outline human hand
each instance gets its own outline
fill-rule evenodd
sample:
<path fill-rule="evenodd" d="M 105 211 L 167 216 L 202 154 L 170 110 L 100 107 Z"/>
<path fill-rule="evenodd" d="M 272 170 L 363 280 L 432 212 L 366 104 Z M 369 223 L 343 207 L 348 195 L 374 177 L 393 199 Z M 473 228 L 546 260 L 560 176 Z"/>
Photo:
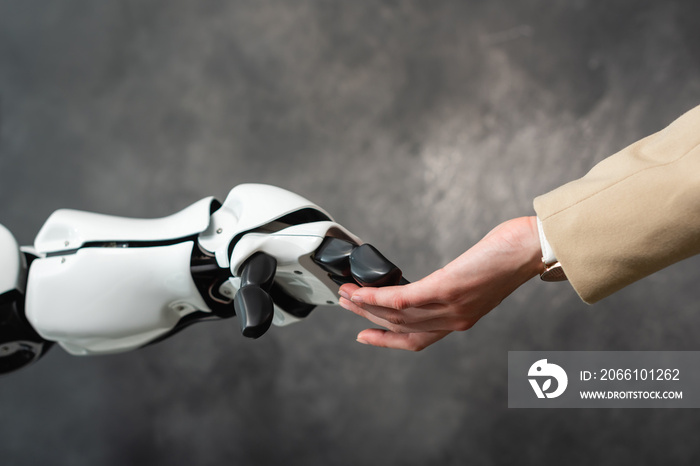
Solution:
<path fill-rule="evenodd" d="M 357 338 L 359 342 L 382 347 L 419 351 L 441 339 L 453 331 L 464 331 L 470 328 L 522 284 L 543 271 L 540 245 L 535 217 L 523 217 L 506 221 L 494 229 L 475 245 L 449 264 L 416 282 L 405 285 L 380 288 L 360 287 L 353 284 L 345 284 L 340 289 L 340 305 L 380 326 L 385 329 L 367 329 L 359 333 Z"/>

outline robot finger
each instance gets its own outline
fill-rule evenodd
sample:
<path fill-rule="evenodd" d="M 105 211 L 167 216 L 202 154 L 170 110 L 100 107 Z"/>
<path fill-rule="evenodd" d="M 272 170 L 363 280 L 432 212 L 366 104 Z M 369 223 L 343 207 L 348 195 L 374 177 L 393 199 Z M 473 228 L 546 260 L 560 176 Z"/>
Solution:
<path fill-rule="evenodd" d="M 241 276 L 241 286 L 235 296 L 234 301 L 234 307 L 239 320 L 242 334 L 246 337 L 257 338 L 263 335 L 269 328 L 272 322 L 274 314 L 274 304 L 269 292 L 274 280 L 277 263 L 275 258 L 263 252 L 257 252 L 244 264 Z"/>
<path fill-rule="evenodd" d="M 358 245 L 337 238 L 327 237 L 315 253 L 313 259 L 316 264 L 329 273 L 338 284 L 355 282 L 363 286 L 381 287 L 406 284 L 410 283 L 402 277 L 402 271 L 379 252 L 376 248 L 369 244 Z"/>
<path fill-rule="evenodd" d="M 366 243 L 355 248 L 350 255 L 349 259 L 352 277 L 362 286 L 377 287 L 392 286 L 409 283 L 402 276 L 402 271 L 395 265 L 383 256 L 376 248 Z"/>

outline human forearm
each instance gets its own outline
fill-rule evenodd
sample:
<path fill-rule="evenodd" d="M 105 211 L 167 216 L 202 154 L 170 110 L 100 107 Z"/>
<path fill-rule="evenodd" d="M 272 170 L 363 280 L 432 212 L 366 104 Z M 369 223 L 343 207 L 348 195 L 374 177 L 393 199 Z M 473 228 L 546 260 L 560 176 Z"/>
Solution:
<path fill-rule="evenodd" d="M 637 280 L 669 265 L 700 252 L 700 120 L 700 107 L 696 107 L 675 121 L 665 129 L 626 148 L 595 166 L 586 176 L 535 199 L 534 205 L 548 239 L 569 280 L 584 301 L 593 303 Z"/>

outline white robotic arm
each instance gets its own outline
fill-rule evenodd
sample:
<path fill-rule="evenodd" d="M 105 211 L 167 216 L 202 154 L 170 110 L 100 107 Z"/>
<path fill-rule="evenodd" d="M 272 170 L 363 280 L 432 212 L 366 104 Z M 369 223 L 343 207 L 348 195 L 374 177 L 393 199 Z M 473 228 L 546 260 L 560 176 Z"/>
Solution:
<path fill-rule="evenodd" d="M 372 247 L 332 220 L 329 214 L 311 202 L 291 192 L 268 185 L 246 184 L 235 187 L 222 204 L 212 198 L 204 199 L 178 213 L 161 219 L 131 219 L 63 209 L 51 215 L 37 236 L 33 248 L 19 248 L 10 232 L 0 226 L 0 347 L 0 373 L 12 371 L 39 358 L 54 341 L 73 355 L 114 353 L 135 349 L 165 338 L 194 322 L 238 316 L 243 336 L 257 338 L 267 331 L 271 323 L 283 326 L 306 317 L 316 305 L 336 305 L 338 285 L 352 281 L 364 285 L 381 286 L 402 283 L 401 271 Z"/>

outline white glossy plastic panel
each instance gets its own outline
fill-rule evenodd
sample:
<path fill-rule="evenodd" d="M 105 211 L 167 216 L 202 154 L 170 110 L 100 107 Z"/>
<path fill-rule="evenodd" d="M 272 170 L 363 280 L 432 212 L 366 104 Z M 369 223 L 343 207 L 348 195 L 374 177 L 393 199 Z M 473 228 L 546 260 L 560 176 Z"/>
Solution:
<path fill-rule="evenodd" d="M 243 184 L 235 187 L 230 191 L 223 205 L 234 212 L 239 221 L 236 228 L 239 232 L 257 227 L 288 214 L 306 208 L 312 208 L 320 211 L 330 218 L 330 214 L 302 196 L 278 187 L 264 184 Z"/>
<path fill-rule="evenodd" d="M 32 264 L 27 290 L 26 309 L 27 318 L 40 335 L 46 339 L 56 341 L 70 353 L 78 355 L 120 352 L 134 349 L 170 331 L 182 316 L 196 309 L 208 311 L 191 277 L 189 266 L 193 242 L 189 241 L 169 246 L 142 248 L 84 248 L 75 254 L 37 259 Z"/>
<path fill-rule="evenodd" d="M 198 236 L 198 240 L 201 247 L 205 250 L 214 254 L 218 265 L 222 268 L 229 268 L 229 262 L 228 249 L 231 241 L 235 235 L 237 230 L 238 219 L 233 211 L 225 207 L 222 207 L 212 214 L 208 228 Z"/>
<path fill-rule="evenodd" d="M 132 241 L 157 241 L 182 238 L 198 234 L 205 230 L 209 224 L 213 196 L 199 201 L 179 212 L 167 217 L 156 219 L 135 219 L 67 209 L 56 210 L 42 227 L 35 240 L 34 246 L 37 252 L 44 253 L 77 249 L 87 242 Z"/>
<path fill-rule="evenodd" d="M 316 222 L 307 224 L 296 225 L 272 234 L 258 233 L 248 233 L 238 242 L 231 258 L 231 271 L 235 275 L 246 260 L 255 252 L 262 251 L 273 256 L 277 259 L 277 268 L 274 280 L 287 291 L 290 295 L 303 302 L 318 305 L 335 305 L 338 301 L 337 293 L 339 286 L 328 277 L 327 273 L 323 271 L 311 260 L 311 256 L 331 230 L 339 232 L 341 236 L 346 236 L 361 245 L 360 240 L 335 222 Z"/>
<path fill-rule="evenodd" d="M 330 214 L 312 202 L 294 193 L 278 187 L 262 184 L 243 184 L 235 187 L 230 191 L 220 210 L 212 216 L 212 222 L 209 229 L 200 236 L 200 244 L 207 250 L 215 254 L 219 267 L 229 267 L 228 246 L 235 236 L 241 233 L 267 224 L 288 214 L 307 208 L 311 208 L 319 211 L 331 218 Z"/>
<path fill-rule="evenodd" d="M 328 236 L 350 239 L 359 245 L 363 242 L 356 236 L 340 225 L 334 222 L 314 222 L 299 225 L 295 225 L 271 234 L 261 233 L 248 233 L 236 244 L 230 260 L 230 268 L 233 275 L 237 275 L 238 270 L 245 260 L 257 251 L 262 250 L 276 257 L 278 264 L 291 264 L 298 263 L 299 257 L 312 254 L 318 247 L 323 239 Z M 260 245 L 266 242 L 267 238 L 271 238 L 271 242 L 265 247 Z"/>
<path fill-rule="evenodd" d="M 0 223 L 0 294 L 17 289 L 23 292 L 24 288 L 24 261 L 17 242 L 11 232 Z"/>

